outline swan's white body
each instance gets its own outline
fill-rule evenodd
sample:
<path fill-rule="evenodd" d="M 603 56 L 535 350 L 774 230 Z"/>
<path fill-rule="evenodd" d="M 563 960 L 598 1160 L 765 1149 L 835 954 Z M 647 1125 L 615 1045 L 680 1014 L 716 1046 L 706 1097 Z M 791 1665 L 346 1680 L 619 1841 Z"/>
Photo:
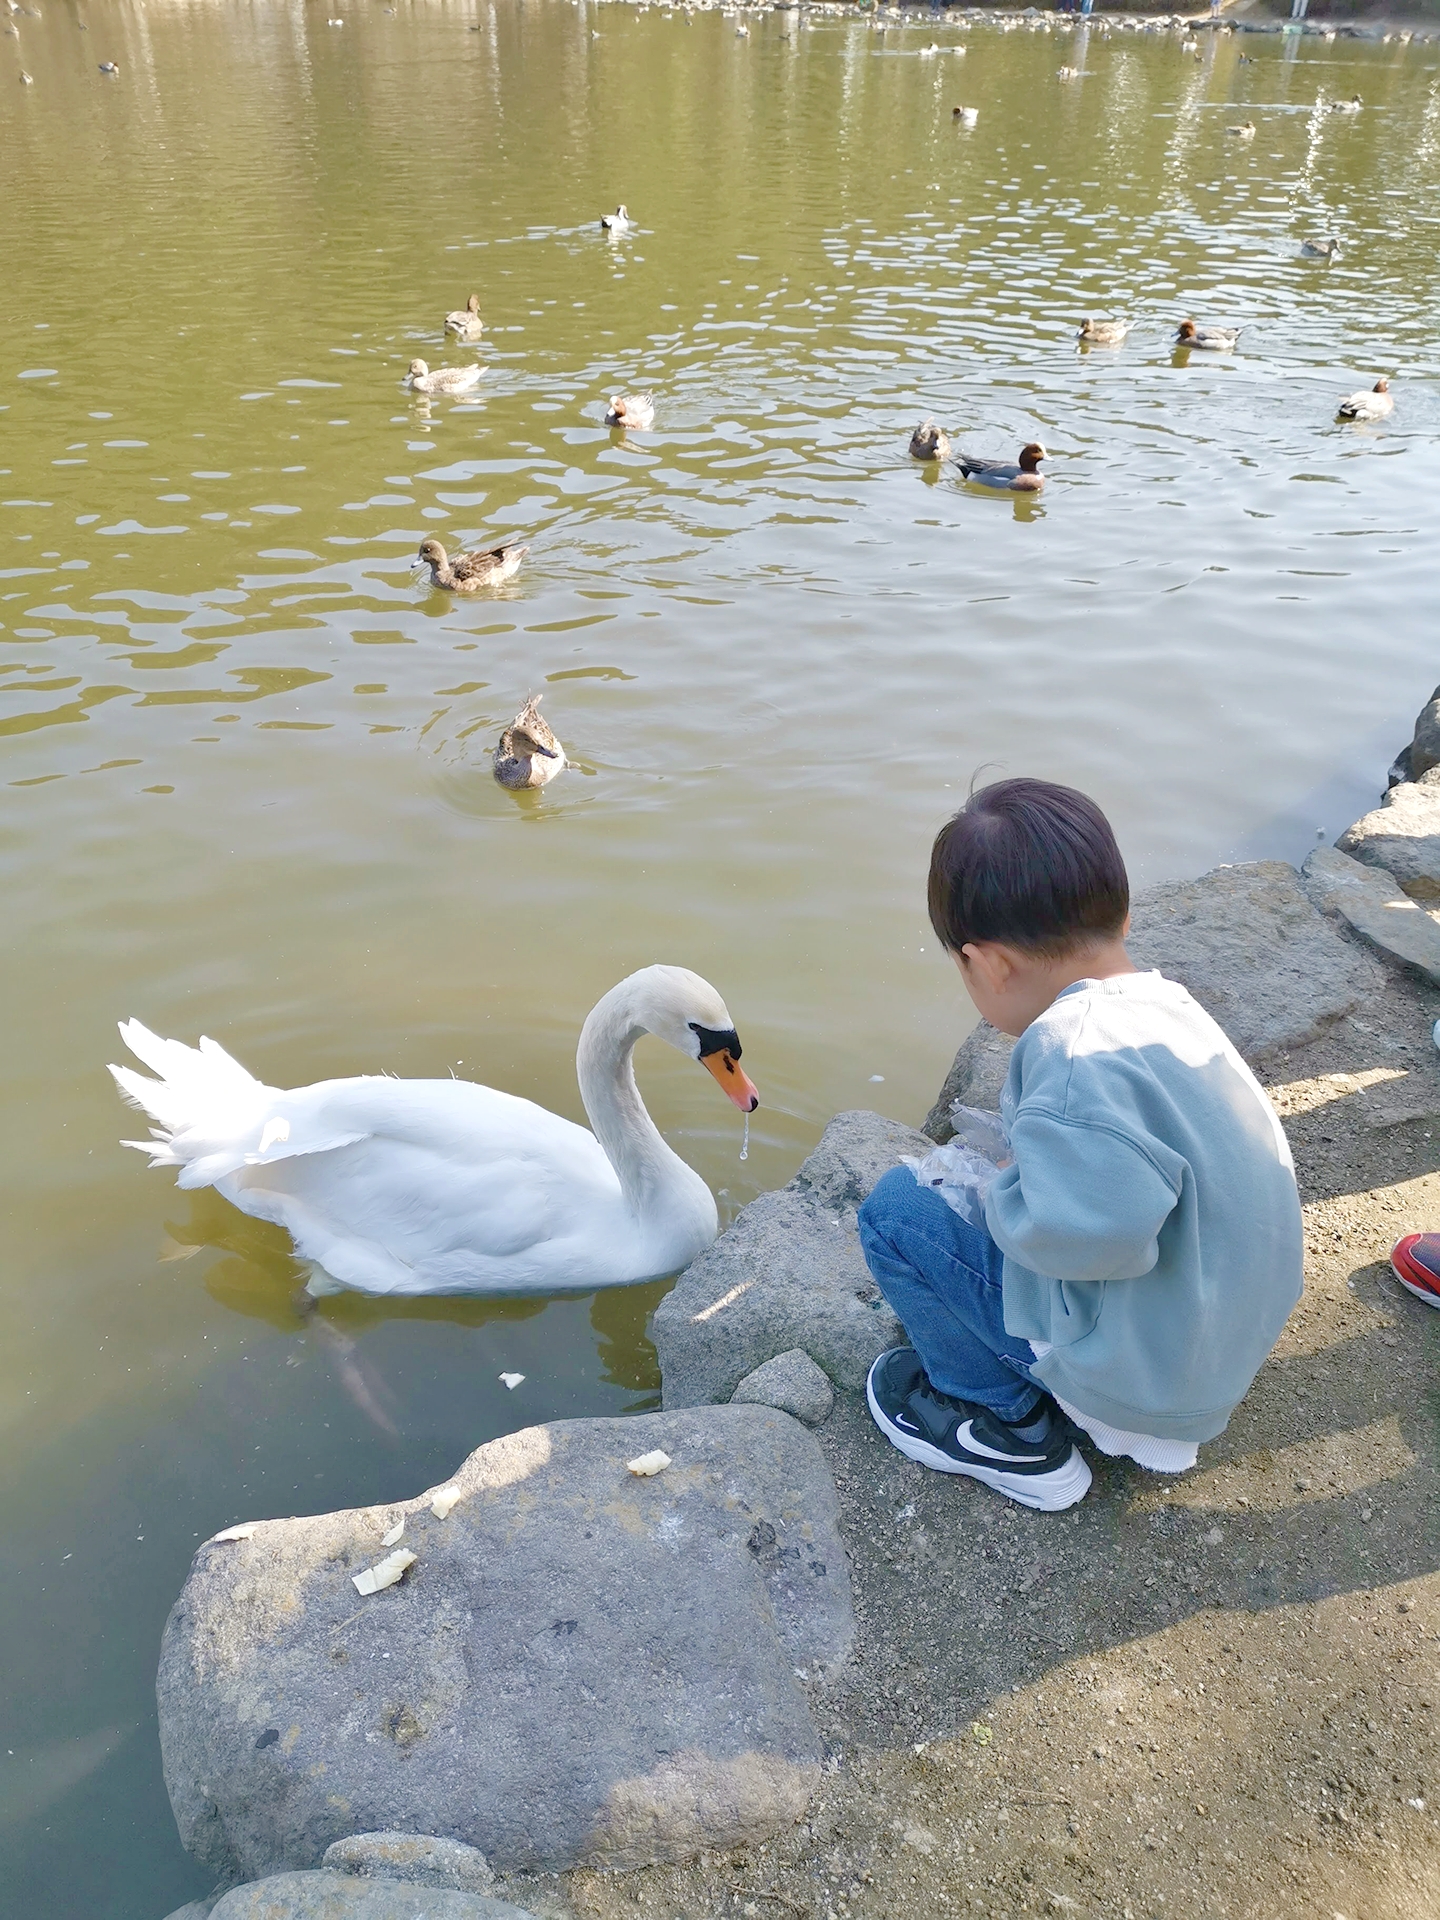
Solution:
<path fill-rule="evenodd" d="M 678 1271 L 714 1240 L 718 1229 L 715 1202 L 705 1181 L 667 1146 L 643 1105 L 633 1074 L 633 1044 L 647 1030 L 706 1064 L 738 1106 L 759 1104 L 748 1081 L 716 1038 L 737 1042 L 725 1005 L 707 982 L 685 969 L 655 965 L 627 978 L 603 998 L 585 1022 L 576 1059 L 581 1093 L 594 1133 L 518 1097 L 470 1082 L 359 1076 L 287 1091 L 263 1085 L 208 1038 L 196 1048 L 155 1036 L 134 1020 L 120 1026 L 125 1042 L 161 1079 L 112 1066 L 123 1093 L 159 1123 L 148 1142 L 125 1142 L 151 1154 L 151 1164 L 178 1167 L 181 1188 L 213 1186 L 243 1211 L 286 1228 L 302 1256 L 340 1286 L 374 1294 L 418 1295 L 587 1289 L 635 1282 Z"/>

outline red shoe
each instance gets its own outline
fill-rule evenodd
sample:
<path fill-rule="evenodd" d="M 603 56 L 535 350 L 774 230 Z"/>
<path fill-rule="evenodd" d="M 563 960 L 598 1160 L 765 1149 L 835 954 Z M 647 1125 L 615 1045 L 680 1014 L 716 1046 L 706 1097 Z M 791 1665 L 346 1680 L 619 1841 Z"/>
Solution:
<path fill-rule="evenodd" d="M 1440 1233 L 1418 1233 L 1405 1236 L 1396 1243 L 1391 1254 L 1392 1270 L 1402 1286 L 1430 1306 L 1440 1308 Z"/>

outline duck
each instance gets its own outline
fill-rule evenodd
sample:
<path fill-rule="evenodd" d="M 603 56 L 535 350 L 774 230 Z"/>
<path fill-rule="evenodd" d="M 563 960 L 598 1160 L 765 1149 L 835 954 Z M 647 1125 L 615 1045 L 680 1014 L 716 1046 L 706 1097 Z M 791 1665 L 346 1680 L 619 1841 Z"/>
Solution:
<path fill-rule="evenodd" d="M 913 431 L 909 444 L 909 453 L 915 458 L 926 461 L 944 462 L 950 457 L 951 445 L 948 436 L 933 420 L 928 419 Z"/>
<path fill-rule="evenodd" d="M 124 1098 L 155 1121 L 148 1140 L 127 1142 L 159 1166 L 176 1168 L 181 1189 L 213 1187 L 243 1212 L 282 1226 L 311 1270 L 311 1294 L 347 1289 L 377 1295 L 520 1294 L 619 1286 L 676 1273 L 713 1242 L 719 1229 L 715 1201 L 705 1180 L 667 1145 L 645 1109 L 633 1073 L 634 1043 L 648 1032 L 704 1066 L 740 1111 L 753 1113 L 760 1097 L 742 1068 L 735 1024 L 715 987 L 687 968 L 655 964 L 628 976 L 601 998 L 583 1024 L 576 1070 L 589 1129 L 511 1094 L 468 1081 L 361 1075 L 290 1090 L 266 1086 L 208 1037 L 196 1047 L 155 1035 L 134 1018 L 119 1027 L 125 1046 L 156 1078 L 122 1065 L 109 1068 Z"/>
<path fill-rule="evenodd" d="M 1067 66 L 1063 66 L 1057 70 L 1057 77 L 1063 81 L 1073 80 L 1079 77 L 1079 69 Z"/>
<path fill-rule="evenodd" d="M 1227 126 L 1226 132 L 1229 136 L 1242 141 L 1248 141 L 1254 138 L 1257 130 L 1255 124 L 1248 120 L 1243 123 Z"/>
<path fill-rule="evenodd" d="M 1329 110 L 1333 113 L 1352 114 L 1359 113 L 1363 108 L 1363 101 L 1357 93 L 1347 101 L 1331 101 Z"/>
<path fill-rule="evenodd" d="M 959 464 L 964 478 L 995 489 L 1022 492 L 1039 492 L 1046 482 L 1038 470 L 1039 462 L 1048 457 L 1042 444 L 1030 441 L 1020 450 L 1018 464 L 1010 464 L 992 459 L 961 454 Z"/>
<path fill-rule="evenodd" d="M 1078 328 L 1077 337 L 1083 343 L 1104 346 L 1119 346 L 1123 343 L 1133 324 L 1128 321 L 1098 321 L 1088 318 Z"/>
<path fill-rule="evenodd" d="M 118 75 L 120 69 L 118 63 L 111 61 L 99 63 L 99 71 L 108 75 Z"/>
<path fill-rule="evenodd" d="M 492 549 L 457 552 L 452 559 L 437 539 L 430 537 L 421 542 L 416 562 L 429 567 L 431 586 L 459 593 L 470 593 L 502 584 L 516 574 L 529 547 L 510 540 Z"/>
<path fill-rule="evenodd" d="M 1386 417 L 1393 411 L 1394 401 L 1386 378 L 1380 377 L 1372 389 L 1359 391 L 1342 400 L 1337 409 L 1338 418 L 1353 421 L 1369 421 Z"/>
<path fill-rule="evenodd" d="M 614 233 L 626 231 L 632 223 L 625 205 L 621 202 L 613 215 L 608 214 L 600 216 L 600 225 L 603 230 Z"/>
<path fill-rule="evenodd" d="M 483 332 L 483 325 L 479 313 L 479 295 L 472 293 L 467 302 L 465 308 L 447 313 L 444 320 L 444 331 L 465 340 L 474 339 Z"/>
<path fill-rule="evenodd" d="M 484 369 L 477 365 L 461 367 L 438 367 L 432 373 L 424 359 L 415 358 L 410 362 L 407 377 L 413 390 L 423 395 L 454 394 L 466 392 L 477 384 Z"/>
<path fill-rule="evenodd" d="M 650 429 L 654 423 L 654 407 L 652 395 L 646 394 L 625 396 L 614 396 L 609 400 L 604 418 L 607 426 L 642 430 Z"/>
<path fill-rule="evenodd" d="M 973 128 L 978 124 L 979 108 L 957 105 L 952 110 L 952 118 L 965 128 Z"/>
<path fill-rule="evenodd" d="M 1182 346 L 1217 351 L 1229 351 L 1234 349 L 1243 329 L 1214 326 L 1197 326 L 1193 320 L 1188 319 L 1179 324 L 1176 336 L 1177 343 Z"/>
<path fill-rule="evenodd" d="M 1335 260 L 1341 257 L 1340 243 L 1337 236 L 1331 235 L 1320 238 L 1307 238 L 1301 243 L 1300 251 L 1302 256 Z"/>
<path fill-rule="evenodd" d="M 493 756 L 494 777 L 501 786 L 514 790 L 540 788 L 564 770 L 567 762 L 563 748 L 538 709 L 542 696 L 532 696 L 502 734 Z"/>

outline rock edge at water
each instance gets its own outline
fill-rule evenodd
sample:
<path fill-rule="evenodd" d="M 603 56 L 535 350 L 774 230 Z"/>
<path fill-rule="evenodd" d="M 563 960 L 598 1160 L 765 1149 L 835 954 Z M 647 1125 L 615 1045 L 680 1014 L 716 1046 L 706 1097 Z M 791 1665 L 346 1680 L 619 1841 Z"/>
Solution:
<path fill-rule="evenodd" d="M 907 1154 L 922 1156 L 931 1145 L 921 1133 L 872 1112 L 838 1114 L 788 1187 L 750 1202 L 721 1237 L 689 1267 L 656 1310 L 652 1324 L 667 1408 L 729 1401 L 741 1380 L 775 1357 L 800 1348 L 839 1386 L 860 1387 L 875 1355 L 901 1338 L 899 1324 L 867 1272 L 856 1228 L 856 1209 L 883 1173 Z"/>
<path fill-rule="evenodd" d="M 452 1479 L 463 1497 L 443 1521 L 424 1497 L 387 1506 L 258 1523 L 250 1539 L 202 1545 L 166 1628 L 157 1685 L 164 1770 L 183 1844 L 225 1882 L 318 1865 L 330 1844 L 356 1833 L 443 1831 L 504 1867 L 628 1866 L 683 1857 L 701 1847 L 758 1841 L 803 1814 L 816 1778 L 821 1746 L 795 1671 L 813 1676 L 845 1659 L 855 1628 L 833 1484 L 815 1439 L 786 1414 L 761 1406 L 724 1406 L 629 1418 L 556 1421 L 481 1446 Z M 401 1516 L 416 1562 L 398 1585 L 361 1599 L 351 1577 L 383 1556 L 382 1536 Z M 625 1462 L 658 1447 L 673 1463 L 652 1479 L 630 1475 Z"/>

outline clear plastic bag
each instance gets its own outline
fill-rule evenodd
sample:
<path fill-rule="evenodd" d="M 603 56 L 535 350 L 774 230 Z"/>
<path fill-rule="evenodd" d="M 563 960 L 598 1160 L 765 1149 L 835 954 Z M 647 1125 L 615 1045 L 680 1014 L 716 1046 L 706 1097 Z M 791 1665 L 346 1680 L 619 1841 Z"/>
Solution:
<path fill-rule="evenodd" d="M 950 1142 L 936 1147 L 922 1159 L 905 1155 L 904 1160 L 920 1185 L 934 1189 L 951 1209 L 973 1226 L 985 1225 L 984 1205 L 986 1192 L 997 1171 L 1011 1162 L 1010 1146 L 1000 1114 L 967 1107 L 957 1101 L 949 1112 L 955 1134 Z"/>

